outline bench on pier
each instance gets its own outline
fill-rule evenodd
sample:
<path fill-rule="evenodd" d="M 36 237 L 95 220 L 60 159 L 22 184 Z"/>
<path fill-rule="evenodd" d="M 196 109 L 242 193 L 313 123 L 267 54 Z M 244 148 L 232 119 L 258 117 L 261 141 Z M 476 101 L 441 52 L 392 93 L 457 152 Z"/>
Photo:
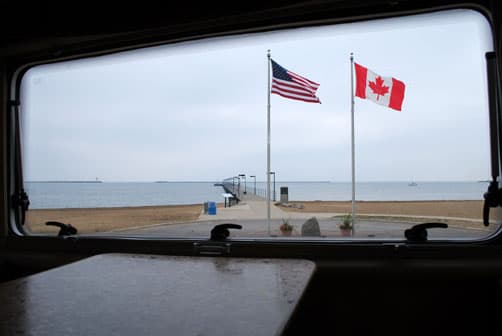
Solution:
<path fill-rule="evenodd" d="M 223 198 L 224 196 L 225 202 L 225 208 L 227 207 L 227 203 L 228 203 L 228 207 L 231 207 L 232 203 L 233 200 L 235 204 L 238 204 L 239 200 L 236 196 L 235 194 L 229 193 L 222 193 Z"/>

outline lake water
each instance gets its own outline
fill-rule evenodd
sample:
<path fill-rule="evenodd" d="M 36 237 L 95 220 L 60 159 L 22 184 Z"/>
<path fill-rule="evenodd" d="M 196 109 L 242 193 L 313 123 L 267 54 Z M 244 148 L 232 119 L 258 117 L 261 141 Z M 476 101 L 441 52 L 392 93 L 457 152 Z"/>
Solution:
<path fill-rule="evenodd" d="M 175 182 L 163 183 L 143 182 L 89 183 L 69 183 L 27 182 L 25 186 L 30 198 L 30 209 L 53 208 L 81 208 L 139 206 L 193 204 L 200 204 L 206 201 L 212 201 L 223 202 L 222 188 L 214 186 L 214 182 Z M 480 182 L 417 182 L 417 186 L 409 186 L 407 182 L 361 182 L 356 184 L 356 199 L 369 201 L 382 200 L 482 200 L 488 184 Z M 276 199 L 280 199 L 280 187 L 287 187 L 289 200 L 298 201 L 321 200 L 351 200 L 351 182 L 283 182 L 276 181 Z M 257 193 L 263 193 L 266 187 L 265 182 L 256 182 Z M 248 193 L 254 192 L 254 182 L 248 182 L 246 188 Z"/>

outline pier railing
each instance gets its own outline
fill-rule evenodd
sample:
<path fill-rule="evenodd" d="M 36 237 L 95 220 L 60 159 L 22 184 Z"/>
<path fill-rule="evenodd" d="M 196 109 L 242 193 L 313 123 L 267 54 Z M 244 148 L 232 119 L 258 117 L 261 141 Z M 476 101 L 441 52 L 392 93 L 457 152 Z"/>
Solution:
<path fill-rule="evenodd" d="M 255 195 L 259 197 L 266 198 L 267 194 L 266 193 L 266 189 L 256 188 L 256 192 L 254 192 L 254 188 L 251 192 Z M 248 192 L 249 194 L 249 191 Z"/>
<path fill-rule="evenodd" d="M 247 188 L 245 188 L 239 178 L 235 177 L 231 177 L 223 180 L 220 184 L 215 184 L 222 187 L 226 193 L 230 193 L 234 195 L 240 200 L 244 194 L 244 189 L 246 189 L 246 195 L 251 196 L 249 195 L 254 195 L 258 197 L 266 199 L 267 195 L 266 193 L 266 189 L 260 188 L 256 188 L 248 183 Z M 271 195 L 271 200 L 275 199 L 273 195 Z"/>
<path fill-rule="evenodd" d="M 234 195 L 238 198 L 240 199 L 241 197 L 241 193 L 240 180 L 234 177 L 224 179 L 221 184 L 221 185 L 225 191 L 225 192 L 230 193 Z"/>

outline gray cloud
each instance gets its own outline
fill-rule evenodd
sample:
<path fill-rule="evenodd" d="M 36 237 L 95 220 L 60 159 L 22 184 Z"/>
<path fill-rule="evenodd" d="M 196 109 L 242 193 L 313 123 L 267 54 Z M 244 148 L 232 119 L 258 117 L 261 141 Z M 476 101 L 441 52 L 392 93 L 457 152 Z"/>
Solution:
<path fill-rule="evenodd" d="M 413 17 L 224 38 L 160 47 L 84 60 L 36 67 L 30 70 L 23 80 L 22 97 L 26 180 L 92 179 L 97 176 L 106 181 L 193 180 L 218 180 L 240 173 L 254 174 L 265 180 L 266 158 L 267 50 L 272 49 L 273 58 L 281 65 L 321 84 L 318 94 L 323 104 L 308 104 L 272 95 L 272 167 L 283 180 L 331 180 L 342 181 L 350 179 L 350 52 L 354 52 L 357 61 L 380 75 L 397 77 L 407 84 L 403 111 L 399 113 L 356 97 L 356 147 L 357 175 L 359 180 L 485 180 L 489 175 L 488 112 L 484 53 L 492 49 L 488 24 L 481 15 L 471 11 L 456 10 Z"/>

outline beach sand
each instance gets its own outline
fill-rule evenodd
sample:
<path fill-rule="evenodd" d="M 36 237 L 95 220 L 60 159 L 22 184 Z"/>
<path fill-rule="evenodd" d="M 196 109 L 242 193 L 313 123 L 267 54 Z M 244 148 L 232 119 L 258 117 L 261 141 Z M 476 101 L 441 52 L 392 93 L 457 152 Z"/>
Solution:
<path fill-rule="evenodd" d="M 470 201 L 360 201 L 356 202 L 356 215 L 361 219 L 365 218 L 387 222 L 405 222 L 410 223 L 439 222 L 446 223 L 452 227 L 489 231 L 493 230 L 493 226 L 487 228 L 482 225 L 482 215 L 483 201 Z M 286 206 L 280 206 L 281 210 L 291 213 L 334 213 L 342 215 L 351 213 L 351 201 L 342 202 L 336 201 L 308 201 L 300 202 L 291 202 Z"/>
<path fill-rule="evenodd" d="M 39 233 L 58 233 L 58 228 L 44 226 L 46 221 L 57 221 L 71 224 L 78 228 L 79 233 L 90 233 L 132 228 L 164 223 L 171 224 L 197 220 L 203 209 L 203 204 L 198 205 L 153 206 L 112 208 L 72 209 L 40 209 L 29 210 L 27 214 L 26 226 L 30 232 Z M 481 220 L 483 201 L 408 201 L 398 202 L 376 201 L 374 202 L 356 202 L 356 214 L 404 216 L 416 216 L 465 218 L 471 220 Z M 289 203 L 298 206 L 303 205 L 302 209 L 280 206 L 282 210 L 289 212 L 318 213 L 333 213 L 342 214 L 351 212 L 351 201 L 299 201 Z M 472 222 L 466 221 L 468 226 L 472 226 Z M 224 204 L 218 204 L 219 209 Z"/>
<path fill-rule="evenodd" d="M 483 201 L 356 201 L 356 214 L 363 214 L 401 215 L 410 216 L 423 216 L 452 217 L 472 219 L 481 219 L 482 213 Z M 290 212 L 329 213 L 351 213 L 351 201 L 345 201 L 341 202 L 337 201 L 294 201 L 289 204 L 296 205 L 303 205 L 302 209 L 291 207 L 280 206 L 282 210 Z"/>
<path fill-rule="evenodd" d="M 164 223 L 169 224 L 196 220 L 199 216 L 203 209 L 203 205 L 178 205 L 174 206 L 155 206 L 133 207 L 109 208 L 55 209 L 36 209 L 27 211 L 26 226 L 30 232 L 39 233 L 57 233 L 59 229 L 54 227 L 45 225 L 45 221 L 57 221 L 68 224 L 69 223 L 78 228 L 79 233 L 83 233 L 104 232 L 112 230 L 145 226 L 155 224 Z"/>

